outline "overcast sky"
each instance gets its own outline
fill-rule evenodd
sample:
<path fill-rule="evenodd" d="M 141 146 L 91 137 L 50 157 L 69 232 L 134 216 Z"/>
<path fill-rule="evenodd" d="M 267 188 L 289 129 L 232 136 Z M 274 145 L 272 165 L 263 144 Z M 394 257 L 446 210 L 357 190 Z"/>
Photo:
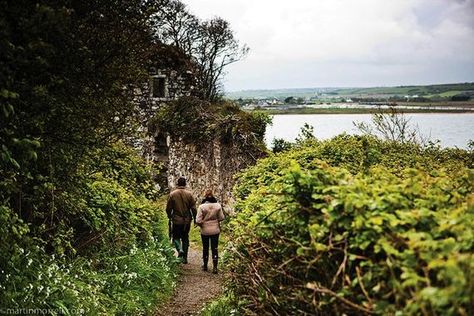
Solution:
<path fill-rule="evenodd" d="M 194 14 L 203 19 L 219 16 L 230 22 L 238 40 L 250 47 L 249 55 L 243 60 L 228 67 L 228 73 L 225 79 L 225 90 L 322 87 L 363 86 L 382 86 L 462 82 L 474 82 L 474 0 L 237 0 L 182 0 Z"/>

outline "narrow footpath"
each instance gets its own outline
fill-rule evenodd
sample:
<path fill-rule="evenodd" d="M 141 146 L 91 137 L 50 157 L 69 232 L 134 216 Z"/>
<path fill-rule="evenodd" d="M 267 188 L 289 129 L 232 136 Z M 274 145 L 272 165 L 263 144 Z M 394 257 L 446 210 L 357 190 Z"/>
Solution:
<path fill-rule="evenodd" d="M 213 274 L 209 271 L 205 272 L 201 270 L 202 260 L 201 250 L 196 248 L 196 246 L 191 246 L 188 255 L 188 264 L 181 265 L 181 272 L 178 280 L 178 284 L 173 295 L 170 299 L 170 301 L 156 310 L 155 316 L 184 315 L 198 315 L 203 306 L 221 293 L 222 289 L 222 281 L 223 279 L 221 274 Z M 209 263 L 210 270 L 212 270 L 212 262 Z"/>

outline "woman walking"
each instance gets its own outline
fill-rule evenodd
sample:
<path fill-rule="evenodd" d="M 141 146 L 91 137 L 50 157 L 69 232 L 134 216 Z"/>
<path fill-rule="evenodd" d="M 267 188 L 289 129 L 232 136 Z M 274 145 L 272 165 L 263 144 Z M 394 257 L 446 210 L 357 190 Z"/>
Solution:
<path fill-rule="evenodd" d="M 223 210 L 220 204 L 218 203 L 211 190 L 206 190 L 205 197 L 198 209 L 196 220 L 196 224 L 201 227 L 201 236 L 203 247 L 203 264 L 202 268 L 204 272 L 208 270 L 209 246 L 209 242 L 211 246 L 213 266 L 213 273 L 217 275 L 218 255 L 218 242 L 220 231 L 220 223 L 224 218 Z"/>

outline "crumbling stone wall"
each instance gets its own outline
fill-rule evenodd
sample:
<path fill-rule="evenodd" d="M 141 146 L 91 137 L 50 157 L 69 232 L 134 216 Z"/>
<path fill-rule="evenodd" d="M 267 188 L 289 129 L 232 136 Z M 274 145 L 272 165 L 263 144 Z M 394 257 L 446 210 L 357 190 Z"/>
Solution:
<path fill-rule="evenodd" d="M 198 201 L 202 198 L 205 189 L 212 189 L 221 203 L 228 206 L 232 204 L 233 200 L 231 192 L 234 182 L 234 175 L 241 170 L 256 162 L 256 158 L 261 155 L 255 146 L 243 146 L 235 141 L 223 141 L 222 131 L 216 131 L 215 139 L 211 138 L 204 142 L 200 139 L 195 140 L 188 136 L 186 141 L 176 135 L 181 136 L 187 132 L 180 121 L 174 124 L 175 113 L 171 107 L 175 102 L 169 102 L 176 100 L 192 99 L 199 100 L 200 94 L 198 87 L 196 74 L 197 70 L 196 65 L 184 54 L 172 46 L 162 45 L 156 47 L 156 56 L 152 58 L 149 80 L 134 88 L 136 105 L 141 123 L 140 135 L 129 141 L 133 146 L 141 151 L 144 157 L 157 169 L 155 179 L 158 188 L 164 191 L 172 189 L 180 176 L 186 176 L 190 188 Z M 192 113 L 188 118 L 185 114 L 185 120 L 192 121 L 201 115 L 203 120 L 213 119 L 215 109 L 210 108 L 208 102 L 201 100 L 200 105 L 190 101 L 189 107 L 194 106 L 193 111 L 187 111 L 188 104 L 177 112 Z M 216 115 L 226 118 L 230 124 L 234 124 L 239 116 L 236 111 L 226 108 L 228 113 Z M 172 109 L 164 122 L 154 123 L 157 112 L 168 108 Z M 160 92 L 154 91 L 154 85 L 161 87 Z M 200 126 L 188 126 L 191 131 Z M 213 128 L 211 124 L 208 133 Z M 223 124 L 217 120 L 215 123 Z"/>
<path fill-rule="evenodd" d="M 194 74 L 191 70 L 187 70 L 182 67 L 178 70 L 171 68 L 166 68 L 160 69 L 153 67 L 149 71 L 150 78 L 134 89 L 135 99 L 137 106 L 138 115 L 141 122 L 139 129 L 141 136 L 130 141 L 135 148 L 139 148 L 144 158 L 148 161 L 155 161 L 155 151 L 162 149 L 154 147 L 162 147 L 163 138 L 162 135 L 153 135 L 148 129 L 148 125 L 149 119 L 153 117 L 160 108 L 162 106 L 168 102 L 187 96 L 191 96 L 197 93 L 196 88 L 196 78 Z M 166 93 L 164 97 L 153 97 L 153 77 L 165 78 L 165 87 Z M 159 160 L 163 160 L 161 157 Z"/>
<path fill-rule="evenodd" d="M 170 190 L 174 187 L 179 177 L 182 176 L 186 177 L 188 183 L 188 187 L 193 193 L 198 202 L 201 200 L 206 189 L 212 189 L 216 197 L 223 205 L 226 212 L 230 213 L 232 209 L 232 205 L 234 201 L 232 194 L 232 189 L 235 182 L 234 177 L 238 172 L 255 163 L 257 158 L 262 154 L 255 149 L 245 149 L 240 144 L 230 143 L 224 143 L 217 138 L 212 141 L 199 145 L 187 143 L 180 139 L 169 139 L 167 167 L 167 175 L 168 185 Z"/>
<path fill-rule="evenodd" d="M 150 70 L 150 75 L 149 80 L 143 82 L 141 86 L 135 88 L 135 101 L 139 108 L 144 121 L 152 117 L 162 104 L 179 98 L 185 96 L 189 96 L 195 94 L 195 78 L 191 71 L 180 72 L 172 69 L 156 69 L 154 68 Z M 163 97 L 153 97 L 153 77 L 161 77 L 165 79 L 165 83 L 166 95 Z"/>

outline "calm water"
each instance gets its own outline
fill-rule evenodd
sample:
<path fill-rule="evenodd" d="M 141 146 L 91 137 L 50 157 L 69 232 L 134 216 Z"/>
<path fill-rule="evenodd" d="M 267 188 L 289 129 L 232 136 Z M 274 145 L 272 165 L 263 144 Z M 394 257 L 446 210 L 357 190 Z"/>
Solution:
<path fill-rule="evenodd" d="M 277 115 L 273 116 L 273 125 L 268 127 L 266 133 L 266 142 L 269 147 L 274 138 L 282 138 L 289 141 L 293 141 L 297 136 L 301 128 L 306 122 L 314 127 L 314 134 L 319 139 L 327 139 L 344 132 L 351 134 L 357 134 L 358 132 L 354 126 L 353 121 L 370 123 L 371 119 L 371 114 L 303 114 L 301 115 Z M 461 114 L 453 113 L 418 113 L 414 114 L 404 114 L 409 118 L 412 126 L 418 126 L 421 134 L 432 140 L 440 140 L 443 147 L 455 147 L 466 148 L 469 140 L 474 140 L 474 113 L 465 113 Z"/>

